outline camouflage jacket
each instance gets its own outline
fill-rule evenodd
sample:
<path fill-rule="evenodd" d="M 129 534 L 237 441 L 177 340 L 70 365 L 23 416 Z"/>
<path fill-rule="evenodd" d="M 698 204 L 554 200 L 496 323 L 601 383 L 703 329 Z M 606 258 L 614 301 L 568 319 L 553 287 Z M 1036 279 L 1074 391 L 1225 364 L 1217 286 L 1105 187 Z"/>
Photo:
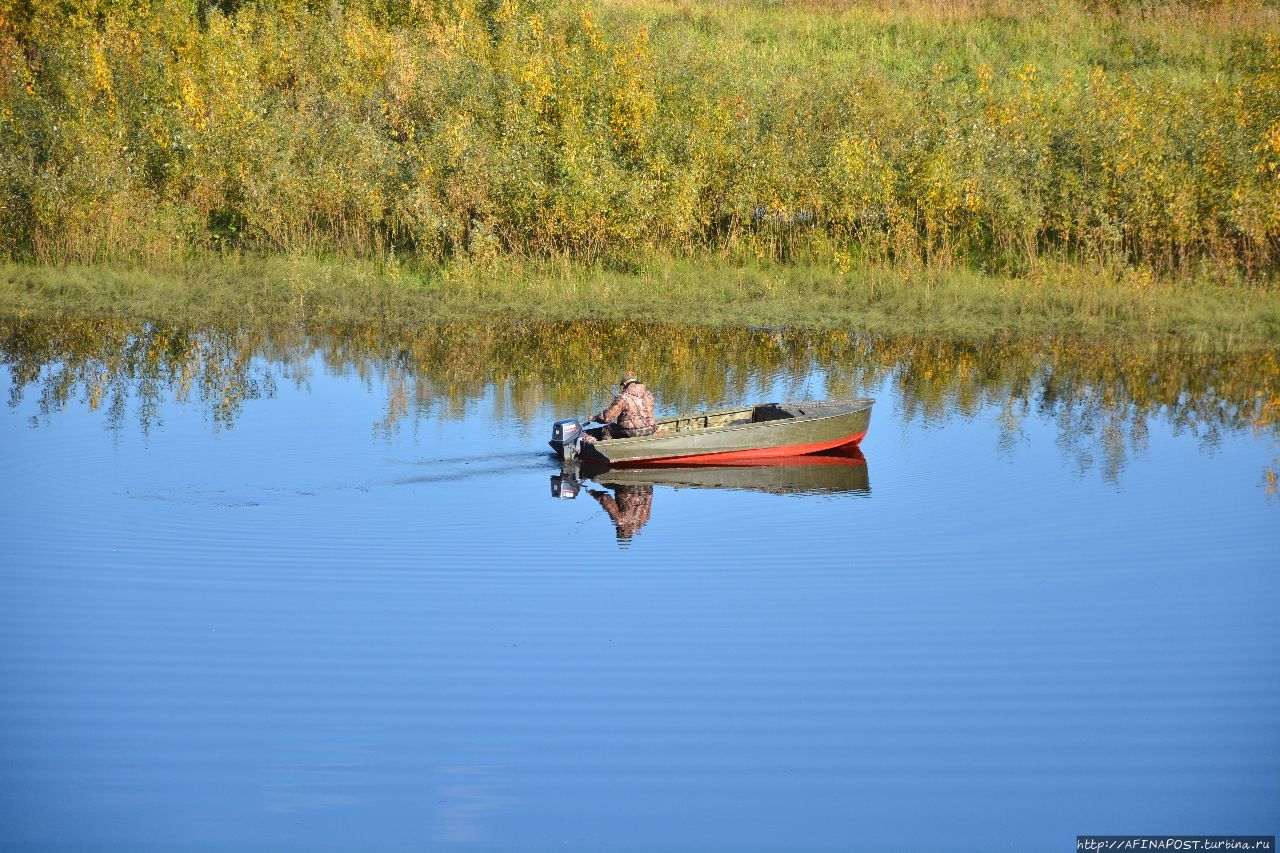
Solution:
<path fill-rule="evenodd" d="M 601 413 L 600 417 L 603 423 L 616 422 L 621 429 L 627 433 L 637 435 L 648 435 L 656 426 L 654 415 L 654 397 L 641 382 L 633 382 L 628 384 L 625 390 L 616 396 L 610 406 Z"/>

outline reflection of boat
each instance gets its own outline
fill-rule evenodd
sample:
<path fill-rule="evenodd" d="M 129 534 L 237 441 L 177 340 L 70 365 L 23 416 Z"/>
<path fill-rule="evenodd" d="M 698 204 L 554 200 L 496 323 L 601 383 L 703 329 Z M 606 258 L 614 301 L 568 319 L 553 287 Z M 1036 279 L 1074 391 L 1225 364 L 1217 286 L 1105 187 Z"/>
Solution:
<path fill-rule="evenodd" d="M 736 465 L 649 466 L 605 469 L 596 473 L 585 467 L 581 473 L 586 477 L 604 486 L 637 485 L 651 485 L 681 488 L 747 490 L 779 494 L 829 494 L 849 492 L 866 493 L 870 491 L 867 463 L 860 451 L 855 448 L 846 455 L 811 455 L 755 460 Z"/>
<path fill-rule="evenodd" d="M 861 399 L 772 403 L 675 416 L 659 420 L 654 435 L 601 440 L 574 420 L 555 423 L 550 444 L 565 458 L 580 458 L 615 465 L 655 464 L 732 464 L 758 459 L 806 455 L 857 445 L 867 432 L 873 399 Z"/>
<path fill-rule="evenodd" d="M 551 476 L 551 493 L 554 498 L 573 499 L 584 491 L 598 502 L 614 523 L 619 544 L 624 547 L 650 521 L 655 487 L 736 490 L 746 490 L 785 495 L 828 495 L 841 493 L 866 494 L 870 492 L 866 459 L 856 446 L 821 454 L 751 460 L 735 465 L 651 465 L 618 468 L 585 460 L 562 460 L 560 474 Z M 583 487 L 583 480 L 589 480 L 612 491 Z"/>
<path fill-rule="evenodd" d="M 867 460 L 856 447 L 845 451 L 800 456 L 753 460 L 736 465 L 689 465 L 612 468 L 587 461 L 562 463 L 561 475 L 552 476 L 552 493 L 554 497 L 573 498 L 580 492 L 582 479 L 615 489 L 660 486 L 679 488 L 746 490 L 778 494 L 807 494 L 870 493 Z"/>

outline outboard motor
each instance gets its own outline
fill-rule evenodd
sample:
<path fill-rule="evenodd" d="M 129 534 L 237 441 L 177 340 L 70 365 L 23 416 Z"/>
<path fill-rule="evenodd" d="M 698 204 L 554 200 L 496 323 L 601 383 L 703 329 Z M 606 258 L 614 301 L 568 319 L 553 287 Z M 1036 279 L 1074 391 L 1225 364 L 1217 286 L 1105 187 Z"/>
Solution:
<path fill-rule="evenodd" d="M 576 459 L 584 431 L 579 421 L 575 419 L 566 419 L 554 423 L 550 443 L 551 447 L 559 453 L 562 459 L 569 460 Z"/>

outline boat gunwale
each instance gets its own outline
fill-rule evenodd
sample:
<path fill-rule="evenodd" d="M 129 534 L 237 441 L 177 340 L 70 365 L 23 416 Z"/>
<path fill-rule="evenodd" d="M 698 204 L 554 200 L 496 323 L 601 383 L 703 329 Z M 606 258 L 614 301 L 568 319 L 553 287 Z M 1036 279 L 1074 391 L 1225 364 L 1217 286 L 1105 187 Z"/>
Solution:
<path fill-rule="evenodd" d="M 768 421 L 753 422 L 716 427 L 705 427 L 700 429 L 667 433 L 655 433 L 648 435 L 608 439 L 606 444 L 612 446 L 624 443 L 628 446 L 638 445 L 652 440 L 668 440 L 681 436 L 717 434 L 740 430 L 800 423 L 807 423 L 855 414 L 873 406 L 875 402 L 874 398 L 857 398 L 846 402 L 859 404 L 831 414 L 809 415 L 796 416 Z M 840 405 L 843 401 L 828 402 L 824 401 L 801 401 L 772 404 L 758 404 L 746 407 L 735 407 L 709 411 L 701 414 L 683 415 L 670 418 L 659 419 L 658 423 L 678 421 L 687 417 L 692 418 L 738 411 L 754 410 L 758 405 L 799 406 L 806 404 L 810 406 L 823 406 Z"/>

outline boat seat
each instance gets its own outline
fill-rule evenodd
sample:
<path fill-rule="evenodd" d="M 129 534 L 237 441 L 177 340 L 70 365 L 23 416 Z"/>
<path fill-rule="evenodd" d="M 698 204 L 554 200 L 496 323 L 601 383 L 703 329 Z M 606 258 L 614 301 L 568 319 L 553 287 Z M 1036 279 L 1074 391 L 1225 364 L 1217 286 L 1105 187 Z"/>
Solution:
<path fill-rule="evenodd" d="M 794 414 L 781 406 L 777 404 L 764 404 L 755 406 L 752 411 L 751 417 L 749 422 L 756 423 L 792 418 Z"/>

